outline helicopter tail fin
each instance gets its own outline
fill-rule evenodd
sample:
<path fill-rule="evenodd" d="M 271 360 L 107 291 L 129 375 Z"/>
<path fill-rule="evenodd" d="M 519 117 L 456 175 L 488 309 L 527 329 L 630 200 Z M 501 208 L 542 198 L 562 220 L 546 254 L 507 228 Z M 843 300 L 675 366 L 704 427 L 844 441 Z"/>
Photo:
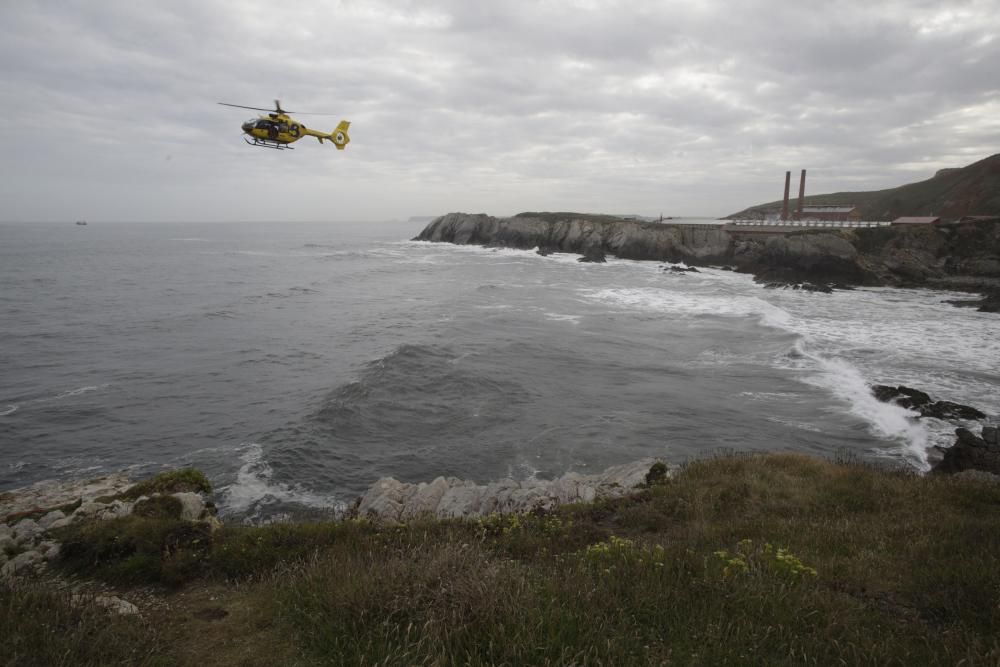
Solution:
<path fill-rule="evenodd" d="M 343 150 L 350 141 L 348 133 L 350 122 L 345 120 L 342 120 L 331 134 L 326 137 L 332 141 L 338 150 Z M 320 141 L 322 144 L 322 137 Z"/>

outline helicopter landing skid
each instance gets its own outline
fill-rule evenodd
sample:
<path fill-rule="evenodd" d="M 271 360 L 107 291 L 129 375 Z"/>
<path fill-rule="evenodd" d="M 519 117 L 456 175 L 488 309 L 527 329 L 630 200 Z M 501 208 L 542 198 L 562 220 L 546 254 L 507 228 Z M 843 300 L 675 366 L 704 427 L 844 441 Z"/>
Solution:
<path fill-rule="evenodd" d="M 248 145 L 264 147 L 280 150 L 294 150 L 294 148 L 285 144 L 272 140 L 254 137 L 252 141 L 245 136 L 243 138 Z"/>

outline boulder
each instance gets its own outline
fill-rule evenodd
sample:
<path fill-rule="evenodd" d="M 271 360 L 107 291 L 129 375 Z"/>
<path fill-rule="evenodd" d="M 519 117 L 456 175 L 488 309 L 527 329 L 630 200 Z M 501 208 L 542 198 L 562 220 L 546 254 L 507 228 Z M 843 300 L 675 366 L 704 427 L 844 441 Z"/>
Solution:
<path fill-rule="evenodd" d="M 38 522 L 41 527 L 46 530 L 50 529 L 52 524 L 57 521 L 65 518 L 65 513 L 60 510 L 54 510 L 49 512 L 39 519 Z"/>
<path fill-rule="evenodd" d="M 921 409 L 922 416 L 929 416 L 944 420 L 951 419 L 973 420 L 982 419 L 986 417 L 985 413 L 973 407 L 955 403 L 948 401 L 937 401 Z"/>
<path fill-rule="evenodd" d="M 442 498 L 449 489 L 449 485 L 445 477 L 438 477 L 430 483 L 420 483 L 417 488 L 399 514 L 401 519 L 408 519 L 426 515 L 434 515 L 440 503 Z"/>
<path fill-rule="evenodd" d="M 919 412 L 921 417 L 931 417 L 944 420 L 954 419 L 971 420 L 982 419 L 986 417 L 985 413 L 973 407 L 946 401 L 933 401 L 927 393 L 901 385 L 896 387 L 884 385 L 874 385 L 872 389 L 873 395 L 879 400 L 885 402 L 892 402 L 905 408 Z"/>
<path fill-rule="evenodd" d="M 92 597 L 88 595 L 75 594 L 70 597 L 70 604 L 77 607 L 91 603 L 122 615 L 138 614 L 139 610 L 137 606 L 125 600 L 115 596 L 100 596 Z"/>
<path fill-rule="evenodd" d="M 957 428 L 956 433 L 957 439 L 954 445 L 945 451 L 942 460 L 935 465 L 931 472 L 937 473 L 952 474 L 968 470 L 975 470 L 995 474 L 1000 474 L 1000 445 L 990 443 L 965 428 Z"/>
<path fill-rule="evenodd" d="M 171 495 L 180 501 L 182 506 L 180 520 L 195 521 L 201 520 L 206 509 L 205 502 L 200 494 L 192 492 L 178 492 Z"/>
<path fill-rule="evenodd" d="M 127 516 L 132 513 L 134 507 L 134 503 L 117 499 L 96 512 L 96 516 L 103 520 L 111 520 Z"/>
<path fill-rule="evenodd" d="M 15 556 L 5 563 L 0 570 L 0 576 L 7 578 L 18 576 L 24 573 L 26 569 L 42 561 L 42 555 L 37 551 L 29 550 Z"/>
<path fill-rule="evenodd" d="M 919 411 L 919 407 L 931 404 L 931 398 L 927 393 L 900 385 L 896 387 L 884 385 L 874 385 L 872 388 L 873 395 L 880 401 L 885 402 L 894 402 L 902 407 Z"/>
<path fill-rule="evenodd" d="M 52 541 L 48 541 L 40 544 L 38 550 L 46 561 L 50 561 L 54 560 L 59 556 L 60 550 L 60 544 Z"/>
<path fill-rule="evenodd" d="M 409 494 L 408 485 L 390 477 L 379 479 L 362 497 L 357 510 L 360 517 L 378 517 L 393 520 L 398 520 L 402 511 L 404 498 Z"/>
<path fill-rule="evenodd" d="M 69 525 L 73 522 L 75 516 L 71 516 L 56 520 L 49 525 L 48 528 L 50 531 L 59 529 Z"/>
<path fill-rule="evenodd" d="M 554 253 L 559 252 L 559 247 L 554 245 L 544 244 L 538 247 L 536 251 L 538 255 L 544 256 L 548 256 Z"/>
<path fill-rule="evenodd" d="M 583 253 L 582 257 L 578 259 L 578 262 L 589 263 L 606 263 L 606 255 L 603 249 L 599 246 L 594 245 L 586 248 Z"/>
<path fill-rule="evenodd" d="M 29 518 L 23 519 L 14 526 L 13 535 L 16 544 L 21 545 L 32 543 L 44 530 L 37 522 Z"/>
<path fill-rule="evenodd" d="M 480 508 L 485 488 L 472 485 L 466 486 L 452 486 L 443 494 L 435 512 L 439 517 L 448 518 L 467 516 L 480 516 Z"/>
<path fill-rule="evenodd" d="M 74 518 L 87 518 L 97 516 L 98 513 L 106 507 L 106 504 L 89 501 L 87 502 L 83 502 L 73 513 Z"/>
<path fill-rule="evenodd" d="M 123 599 L 113 596 L 99 596 L 94 599 L 95 603 L 108 609 L 120 615 L 129 615 L 138 614 L 139 610 L 137 606 Z"/>

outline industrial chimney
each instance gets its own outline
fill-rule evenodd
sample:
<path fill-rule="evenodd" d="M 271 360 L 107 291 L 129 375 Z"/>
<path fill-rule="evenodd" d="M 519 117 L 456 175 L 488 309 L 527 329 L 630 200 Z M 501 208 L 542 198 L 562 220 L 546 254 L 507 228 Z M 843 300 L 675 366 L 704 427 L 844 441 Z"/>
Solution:
<path fill-rule="evenodd" d="M 781 221 L 788 221 L 788 210 L 790 187 L 790 171 L 786 171 L 783 204 L 781 216 Z"/>
<path fill-rule="evenodd" d="M 796 219 L 801 220 L 803 212 L 805 191 L 806 173 L 806 169 L 802 169 L 801 174 L 799 191 L 798 202 L 798 207 L 796 217 Z"/>

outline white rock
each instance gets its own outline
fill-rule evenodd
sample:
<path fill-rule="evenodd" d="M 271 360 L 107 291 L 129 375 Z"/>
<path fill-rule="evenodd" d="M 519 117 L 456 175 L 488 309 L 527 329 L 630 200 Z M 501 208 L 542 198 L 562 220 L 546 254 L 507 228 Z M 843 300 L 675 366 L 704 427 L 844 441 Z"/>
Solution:
<path fill-rule="evenodd" d="M 181 502 L 182 507 L 180 519 L 188 521 L 196 521 L 201 519 L 205 509 L 205 503 L 203 498 L 198 493 L 190 492 L 180 492 L 171 494 Z"/>
<path fill-rule="evenodd" d="M 12 577 L 16 576 L 32 565 L 42 560 L 42 556 L 38 551 L 30 550 L 22 553 L 12 558 L 0 568 L 0 576 L 7 577 Z"/>
<path fill-rule="evenodd" d="M 55 530 L 69 525 L 73 522 L 75 514 L 70 516 L 60 519 L 53 522 L 48 528 L 48 530 Z"/>
<path fill-rule="evenodd" d="M 36 537 L 45 531 L 37 522 L 30 518 L 26 518 L 17 523 L 14 527 L 14 536 L 16 544 L 21 545 L 33 542 Z"/>
<path fill-rule="evenodd" d="M 486 487 L 470 486 L 458 486 L 449 488 L 442 497 L 437 508 L 437 516 L 447 518 L 451 517 L 476 516 L 480 515 L 480 507 Z"/>
<path fill-rule="evenodd" d="M 0 523 L 0 538 L 3 538 L 5 536 L 10 536 L 13 532 L 13 528 L 5 523 Z"/>
<path fill-rule="evenodd" d="M 45 481 L 4 493 L 0 505 L 0 516 L 42 508 L 58 507 L 81 499 L 85 501 L 102 496 L 112 496 L 122 493 L 133 485 L 126 473 L 116 473 L 89 480 Z"/>
<path fill-rule="evenodd" d="M 47 530 L 51 528 L 51 524 L 66 517 L 65 513 L 60 510 L 54 510 L 49 512 L 39 519 L 38 523 L 43 529 Z"/>
<path fill-rule="evenodd" d="M 132 512 L 135 503 L 116 499 L 97 512 L 97 516 L 104 520 L 110 520 L 127 516 Z"/>
<path fill-rule="evenodd" d="M 73 516 L 77 518 L 85 518 L 95 516 L 108 505 L 102 503 L 90 502 L 91 501 L 82 503 L 74 512 Z"/>
<path fill-rule="evenodd" d="M 427 514 L 443 517 L 477 516 L 493 513 L 522 513 L 537 510 L 549 510 L 560 504 L 593 501 L 599 498 L 613 498 L 632 493 L 636 486 L 645 482 L 645 477 L 655 459 L 646 459 L 614 467 L 592 476 L 571 472 L 555 480 L 526 480 L 522 482 L 506 479 L 483 486 L 470 481 L 449 477 L 418 485 L 403 483 L 392 478 L 383 478 L 370 487 L 359 503 L 358 510 L 360 516 L 391 521 L 405 520 Z M 673 475 L 677 467 L 668 467 L 667 476 Z"/>
<path fill-rule="evenodd" d="M 405 487 L 409 486 L 393 478 L 381 478 L 364 494 L 358 508 L 359 515 L 363 517 L 371 516 L 394 521 L 399 521 L 402 506 L 402 499 L 407 495 Z"/>
<path fill-rule="evenodd" d="M 59 543 L 51 542 L 51 546 L 47 550 L 43 551 L 43 557 L 46 561 L 50 561 L 54 560 L 59 556 L 61 548 Z"/>
<path fill-rule="evenodd" d="M 109 609 L 121 615 L 125 615 L 138 614 L 139 610 L 137 606 L 123 599 L 113 596 L 99 596 L 94 598 L 94 602 L 99 605 Z"/>
<path fill-rule="evenodd" d="M 405 520 L 427 515 L 435 515 L 439 504 L 444 495 L 449 489 L 449 485 L 444 477 L 438 477 L 430 483 L 420 483 L 401 511 L 400 518 Z"/>

